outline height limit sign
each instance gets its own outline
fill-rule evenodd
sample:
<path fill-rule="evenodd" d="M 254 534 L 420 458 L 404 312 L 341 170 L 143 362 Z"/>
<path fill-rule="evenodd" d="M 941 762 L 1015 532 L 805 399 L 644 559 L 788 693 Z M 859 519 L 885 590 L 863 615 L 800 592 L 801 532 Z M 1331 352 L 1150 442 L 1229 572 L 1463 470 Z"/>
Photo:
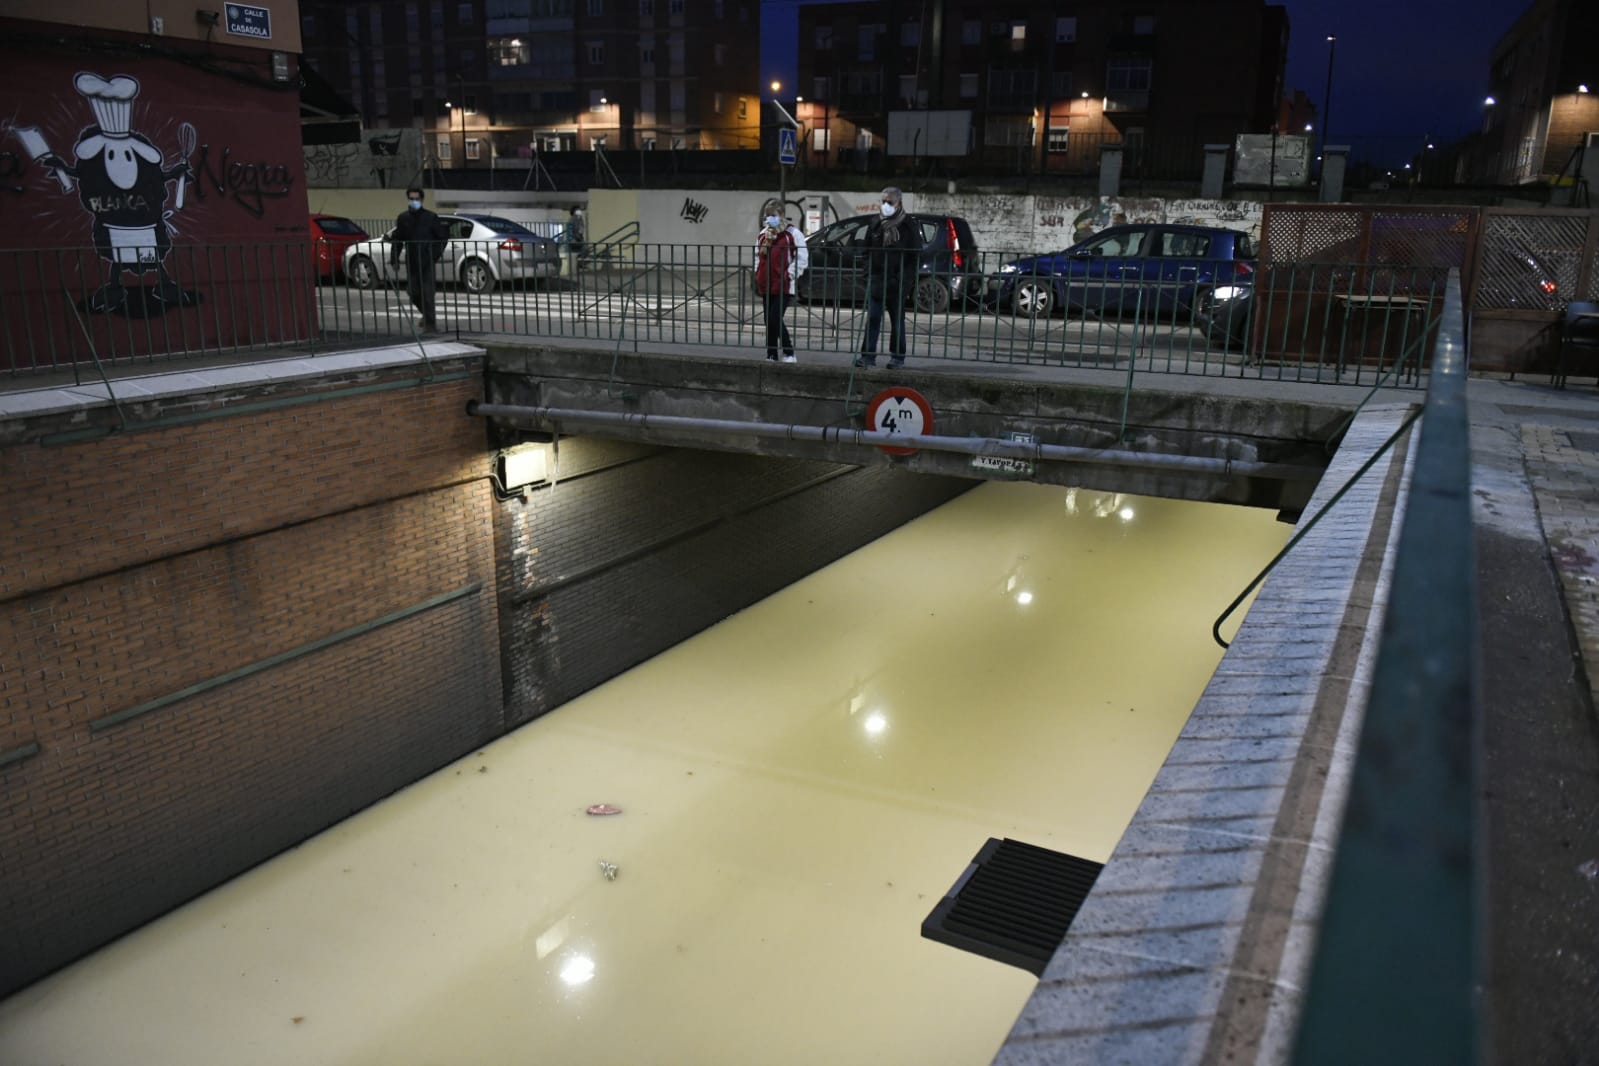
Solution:
<path fill-rule="evenodd" d="M 933 411 L 924 397 L 913 389 L 902 386 L 894 386 L 879 392 L 868 404 L 866 429 L 872 431 L 913 437 L 931 435 L 934 427 Z M 880 450 L 893 455 L 912 455 L 917 450 L 913 447 L 879 444 Z"/>

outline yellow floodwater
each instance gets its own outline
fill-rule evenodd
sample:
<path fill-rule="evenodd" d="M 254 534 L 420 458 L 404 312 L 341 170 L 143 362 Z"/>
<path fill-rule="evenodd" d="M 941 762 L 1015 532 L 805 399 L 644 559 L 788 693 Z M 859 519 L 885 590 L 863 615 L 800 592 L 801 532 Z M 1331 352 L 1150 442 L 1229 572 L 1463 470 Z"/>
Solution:
<path fill-rule="evenodd" d="M 692 1064 L 696 1065 L 987 1064 L 1036 983 L 1028 972 L 920 938 L 920 923 L 988 837 L 1009 837 L 1102 861 L 1107 858 L 1219 659 L 1210 623 L 1290 535 L 1272 512 L 994 482 L 948 504 L 0 1004 L 0 1062 L 8 1066 L 461 1066 L 465 1064 Z M 596 802 L 622 807 L 619 816 L 586 816 Z"/>

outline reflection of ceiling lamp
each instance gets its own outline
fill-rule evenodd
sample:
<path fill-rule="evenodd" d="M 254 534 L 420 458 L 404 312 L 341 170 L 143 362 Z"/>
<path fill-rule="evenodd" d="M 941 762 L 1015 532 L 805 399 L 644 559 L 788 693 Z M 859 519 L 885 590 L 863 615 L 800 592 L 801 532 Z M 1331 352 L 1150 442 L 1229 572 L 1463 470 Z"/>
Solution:
<path fill-rule="evenodd" d="M 1016 600 L 1019 605 L 1025 606 L 1029 604 L 1033 601 L 1033 593 L 1026 591 L 1022 591 L 1016 594 Z"/>
<path fill-rule="evenodd" d="M 867 717 L 864 723 L 864 728 L 869 735 L 879 735 L 885 731 L 888 723 L 885 716 L 880 712 L 874 712 Z"/>
<path fill-rule="evenodd" d="M 1132 507 L 1128 506 L 1120 509 L 1117 513 L 1118 517 L 1124 522 L 1132 520 L 1135 516 L 1135 512 Z"/>
<path fill-rule="evenodd" d="M 574 956 L 565 963 L 560 972 L 560 978 L 566 984 L 575 986 L 588 982 L 594 976 L 595 968 L 593 960 L 585 956 Z"/>

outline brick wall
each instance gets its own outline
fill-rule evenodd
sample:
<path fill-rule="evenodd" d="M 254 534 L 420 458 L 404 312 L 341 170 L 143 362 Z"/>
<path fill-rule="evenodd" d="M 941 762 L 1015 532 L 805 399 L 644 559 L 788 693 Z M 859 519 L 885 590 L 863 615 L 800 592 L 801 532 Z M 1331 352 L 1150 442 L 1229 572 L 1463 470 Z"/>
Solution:
<path fill-rule="evenodd" d="M 493 509 L 482 425 L 463 413 L 479 382 L 465 380 L 367 395 L 331 395 L 315 403 L 58 447 L 22 444 L 0 449 L 8 535 L 0 546 L 0 754 L 39 745 L 39 754 L 0 767 L 0 993 L 14 989 L 350 814 L 500 733 L 502 726 L 494 607 Z M 107 719 L 250 667 L 260 669 L 118 723 Z"/>
<path fill-rule="evenodd" d="M 908 474 L 891 467 L 863 468 L 735 454 L 652 448 L 579 438 L 561 440 L 556 484 L 501 504 L 498 521 L 502 674 L 509 723 L 519 724 L 538 716 L 966 491 L 974 481 Z"/>

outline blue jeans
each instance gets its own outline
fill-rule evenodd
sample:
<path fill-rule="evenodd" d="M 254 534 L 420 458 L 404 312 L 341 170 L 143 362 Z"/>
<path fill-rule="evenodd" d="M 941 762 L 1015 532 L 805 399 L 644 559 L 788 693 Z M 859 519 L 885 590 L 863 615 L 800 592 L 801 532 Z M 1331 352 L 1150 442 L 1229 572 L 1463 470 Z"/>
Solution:
<path fill-rule="evenodd" d="M 906 352 L 906 313 L 902 293 L 892 293 L 883 295 L 868 293 L 868 311 L 866 335 L 862 353 L 870 355 L 876 353 L 881 331 L 882 318 L 886 309 L 890 321 L 890 352 L 895 359 L 903 359 Z"/>

